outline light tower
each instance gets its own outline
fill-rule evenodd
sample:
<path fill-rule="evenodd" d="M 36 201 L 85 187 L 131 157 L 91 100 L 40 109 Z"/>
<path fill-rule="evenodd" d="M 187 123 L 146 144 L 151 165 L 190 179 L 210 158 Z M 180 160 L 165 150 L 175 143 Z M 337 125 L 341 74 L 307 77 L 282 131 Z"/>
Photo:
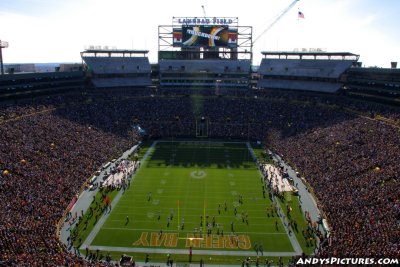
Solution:
<path fill-rule="evenodd" d="M 7 48 L 9 46 L 8 42 L 4 41 L 1 41 L 0 39 L 0 59 L 1 71 L 1 75 L 4 75 L 3 61 L 2 54 L 2 50 L 3 48 Z"/>

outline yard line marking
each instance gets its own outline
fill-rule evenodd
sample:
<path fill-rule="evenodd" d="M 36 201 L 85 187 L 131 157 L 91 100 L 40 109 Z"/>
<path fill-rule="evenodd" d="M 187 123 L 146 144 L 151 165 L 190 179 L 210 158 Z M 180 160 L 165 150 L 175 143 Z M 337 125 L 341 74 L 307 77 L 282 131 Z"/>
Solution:
<path fill-rule="evenodd" d="M 170 253 L 168 254 L 182 254 L 186 255 L 188 253 L 188 249 L 164 249 L 146 248 L 124 247 L 99 246 L 98 246 L 89 246 L 89 249 L 93 251 L 99 249 L 97 250 L 106 251 L 129 252 L 147 253 L 164 254 Z M 243 251 L 221 250 L 199 250 L 193 249 L 192 252 L 193 255 L 212 255 L 241 256 L 257 256 L 256 251 Z M 301 254 L 294 252 L 270 252 L 264 251 L 263 256 L 284 257 L 297 256 Z"/>
<path fill-rule="evenodd" d="M 238 192 L 234 190 L 233 189 L 230 193 L 234 196 L 238 195 L 239 193 L 246 194 L 252 194 L 241 191 L 243 192 Z M 221 197 L 217 195 L 215 196 L 210 196 L 206 198 L 208 199 L 220 199 Z M 200 196 L 191 196 L 192 199 L 204 199 L 204 197 Z M 148 194 L 133 194 L 136 196 L 140 199 L 141 196 L 145 197 Z M 163 196 L 156 196 L 159 198 L 171 198 L 171 196 L 165 195 Z M 254 199 L 252 198 L 242 198 L 245 200 L 254 201 Z M 121 202 L 132 202 L 132 200 L 130 199 L 128 200 L 121 200 Z M 252 193 L 254 194 L 259 195 L 258 191 L 257 193 Z M 263 199 L 264 198 L 259 198 L 259 200 Z M 219 193 L 215 192 L 213 193 L 217 194 Z M 143 202 L 146 201 L 148 200 L 143 200 Z M 254 204 L 256 203 L 251 203 Z M 225 191 L 224 193 L 226 193 Z"/>
<path fill-rule="evenodd" d="M 153 228 L 151 229 L 146 229 L 119 227 L 102 227 L 107 225 L 111 226 L 115 225 L 118 226 L 117 224 L 111 222 L 121 222 L 121 220 L 108 220 L 111 219 L 106 214 L 107 217 L 102 223 L 100 227 L 96 233 L 95 232 L 94 238 L 89 242 L 91 243 L 86 243 L 87 239 L 85 241 L 84 245 L 89 245 L 90 249 L 100 248 L 101 247 L 105 250 L 113 251 L 110 247 L 106 246 L 90 246 L 94 239 L 97 235 L 102 229 L 107 230 L 112 230 L 135 231 L 158 231 Z M 252 197 L 253 195 L 257 196 L 261 194 L 252 192 L 247 193 L 246 191 L 238 191 L 238 193 L 245 194 L 250 196 L 249 198 L 245 198 L 246 201 L 244 207 L 246 207 L 246 204 L 257 207 L 260 206 L 260 209 L 253 209 L 250 211 L 256 211 L 260 214 L 265 214 L 265 216 L 261 217 L 251 217 L 256 219 L 261 218 L 266 220 L 268 219 L 267 215 L 262 211 L 265 211 L 265 207 L 267 207 L 271 204 L 269 201 L 265 203 L 268 198 L 264 199 L 261 197 L 257 198 L 257 200 L 260 200 L 259 203 L 256 202 L 254 197 Z M 246 231 L 244 232 L 238 232 L 236 233 L 251 234 L 256 236 L 281 235 L 286 235 L 290 239 L 286 232 L 264 232 L 266 231 L 258 232 L 259 231 L 253 232 Z M 250 157 L 250 161 L 244 159 L 239 161 L 243 165 L 245 169 L 240 169 L 247 171 L 258 169 L 252 160 L 250 156 L 246 155 L 246 159 Z M 158 142 L 154 142 L 147 152 L 143 160 L 144 162 L 143 167 L 151 166 L 153 165 L 148 163 L 152 160 L 147 157 L 147 153 L 151 150 L 150 157 L 156 149 L 155 146 Z M 118 205 L 112 205 L 116 207 L 111 214 L 115 215 L 122 214 L 127 214 L 129 215 L 133 213 L 113 213 L 117 211 L 120 206 L 121 208 L 128 207 L 126 210 L 130 210 L 129 207 L 126 203 L 125 199 L 121 199 L 121 202 L 118 203 Z M 232 188 L 229 185 L 229 181 L 234 180 L 238 183 L 235 184 L 239 187 L 238 188 L 245 184 L 240 181 L 240 177 L 243 175 L 238 175 L 233 178 L 233 173 L 231 177 L 232 178 L 224 177 L 226 181 L 225 181 L 228 188 Z M 188 188 L 185 186 L 178 186 L 158 185 L 169 191 L 169 189 Z M 215 199 L 215 198 L 219 199 L 219 197 L 215 197 L 213 196 L 207 197 L 195 197 L 194 204 L 198 204 L 198 200 L 211 199 Z M 115 251 L 136 250 L 131 252 L 136 252 L 142 248 L 118 247 L 112 247 L 115 248 L 120 248 L 124 250 L 113 250 Z M 291 249 L 296 252 L 277 252 L 273 255 L 281 255 L 278 253 L 289 253 L 291 255 L 298 255 L 298 251 L 294 248 L 293 243 Z M 148 223 L 152 220 L 143 221 L 139 221 L 132 219 L 133 226 L 143 226 L 138 224 L 143 222 Z M 251 223 L 251 225 L 258 226 L 265 226 L 265 228 L 271 228 L 272 223 L 270 224 L 265 223 L 261 224 L 257 224 Z M 146 213 L 148 218 L 151 214 L 150 217 L 154 217 L 155 212 L 154 214 L 155 206 Z M 234 253 L 239 251 L 224 251 L 218 250 L 216 255 L 230 255 L 222 252 L 232 252 Z M 146 179 L 151 181 L 156 180 L 156 181 L 160 179 L 160 177 L 151 177 L 150 179 L 146 177 Z M 209 212 L 213 212 L 217 213 L 217 209 L 215 206 L 215 209 L 207 207 Z M 144 208 L 148 210 L 148 207 L 134 207 L 133 210 L 138 210 Z M 166 198 L 171 198 L 171 196 L 156 196 L 163 200 Z M 187 250 L 175 250 L 173 251 L 177 253 L 181 251 L 186 251 L 182 254 L 187 254 Z M 161 176 L 166 179 L 165 182 L 170 182 L 171 180 L 169 177 Z M 199 253 L 193 253 L 196 254 L 200 254 L 206 252 L 206 250 L 199 250 Z M 192 154 L 192 157 L 196 158 L 196 154 L 197 150 L 193 150 L 195 154 Z M 252 164 L 253 168 L 246 168 L 247 164 Z M 176 232 L 176 230 L 163 230 L 166 232 Z M 243 251 L 244 253 L 249 254 L 249 252 L 254 254 L 255 257 L 255 252 Z M 238 230 L 243 230 L 247 228 L 240 226 Z M 209 160 L 215 158 L 208 155 L 207 159 Z M 185 215 L 191 217 L 198 217 L 198 215 Z M 246 142 L 230 142 L 235 143 L 246 144 Z M 194 231 L 183 231 L 183 233 L 191 233 Z M 229 204 L 229 214 L 231 210 L 231 203 Z M 145 252 L 149 252 L 149 248 L 145 248 Z M 141 194 L 131 194 L 136 196 L 141 196 Z M 139 206 L 142 202 L 147 203 L 143 201 L 138 201 Z M 150 249 L 151 252 L 156 253 L 165 253 L 163 252 L 154 252 Z M 200 168 L 210 168 L 208 167 L 201 167 L 204 165 L 201 165 Z M 221 217 L 227 217 L 227 218 L 232 216 L 218 216 Z M 166 168 L 166 166 L 171 167 L 171 165 L 167 165 L 162 168 Z M 192 210 L 200 210 L 197 208 L 193 208 Z M 221 166 L 226 168 L 225 163 Z M 207 196 L 207 193 L 204 189 L 205 196 Z M 249 175 L 245 174 L 242 176 L 246 177 Z M 227 143 L 231 143 L 229 142 L 222 142 L 222 144 Z M 146 216 L 139 218 L 146 219 Z M 213 256 L 213 253 L 206 253 Z M 111 221 L 110 225 L 106 222 Z M 167 251 L 161 249 L 158 251 Z M 144 161 L 146 157 L 148 161 Z M 186 198 L 187 198 L 188 194 L 185 194 Z M 173 224 L 177 224 L 175 220 Z M 147 226 L 151 226 L 151 224 L 147 224 Z M 180 223 L 179 218 L 177 223 Z M 206 217 L 204 212 L 204 219 Z M 268 251 L 264 254 L 267 255 Z M 209 142 L 203 142 L 209 144 Z M 213 191 L 213 194 L 217 193 Z M 226 194 L 226 191 L 222 192 Z M 227 232 L 226 235 L 230 235 Z M 185 205 L 186 203 L 188 201 L 185 201 Z M 189 210 L 188 208 L 184 210 Z M 92 232 L 95 230 L 93 228 Z M 237 254 L 232 254 L 233 256 Z M 239 255 L 244 255 L 243 253 Z M 158 167 L 161 167 L 159 164 Z M 172 175 L 173 173 L 171 168 Z M 232 153 L 236 151 L 232 151 Z M 284 255 L 288 256 L 287 254 Z M 128 193 L 130 195 L 128 196 L 132 195 Z M 128 202 L 131 203 L 131 201 Z M 192 146 L 195 147 L 197 146 Z M 168 173 L 169 175 L 169 170 Z M 146 191 L 148 190 L 143 190 Z M 183 196 L 178 196 L 181 197 Z M 249 211 L 251 210 L 246 210 Z M 100 220 L 99 223 L 100 225 Z M 187 224 L 190 225 L 192 224 Z M 270 230 L 272 229 L 267 229 Z M 280 238 L 282 237 L 277 237 Z M 274 253 L 276 252 L 271 252 Z"/>
<path fill-rule="evenodd" d="M 138 228 L 128 228 L 110 227 L 104 227 L 101 229 L 109 230 L 113 230 L 132 231 L 138 231 L 153 232 L 157 231 L 153 228 L 151 229 L 142 228 L 144 229 Z M 285 233 L 281 233 L 263 232 L 235 232 L 235 234 L 244 234 L 263 235 L 288 235 Z M 174 230 L 164 230 L 163 228 L 163 232 L 172 232 L 176 233 L 178 231 Z M 191 234 L 194 232 L 192 231 L 180 231 L 180 233 L 187 233 Z M 227 231 L 225 235 L 231 235 Z"/>
<path fill-rule="evenodd" d="M 270 227 L 275 225 L 273 224 L 269 224 L 259 223 L 257 224 L 253 223 L 252 226 L 263 226 L 267 227 L 267 226 L 272 228 L 275 229 L 275 227 Z M 148 221 L 142 220 L 134 220 L 134 219 L 130 221 L 134 224 L 137 223 L 148 223 L 152 221 L 146 220 Z M 198 227 L 198 224 L 196 223 L 187 223 L 185 224 L 188 229 L 192 229 L 192 227 Z M 117 222 L 121 224 L 122 226 L 125 222 L 125 220 L 109 220 L 107 221 L 113 222 Z M 247 226 L 248 225 L 241 224 L 240 225 L 236 225 L 236 227 L 241 228 L 243 228 Z M 228 227 L 228 225 L 226 224 L 220 224 L 221 228 L 225 227 L 224 226 Z M 128 228 L 125 227 L 121 229 L 136 229 L 134 228 Z M 114 225 L 116 224 L 114 223 L 110 223 L 108 224 Z M 105 229 L 108 227 L 104 227 L 101 229 Z M 156 231 L 155 227 L 154 229 L 153 227 L 153 231 Z M 273 233 L 271 232 L 266 232 L 269 233 Z M 216 230 L 214 229 L 213 229 L 214 231 Z M 192 231 L 187 231 L 190 232 Z"/>
<path fill-rule="evenodd" d="M 138 215 L 142 216 L 143 214 L 144 213 L 122 212 L 117 212 L 113 214 L 120 215 Z M 268 219 L 267 216 L 251 216 L 251 219 Z M 220 216 L 216 217 L 217 219 L 220 218 L 232 218 L 232 215 L 218 215 Z M 199 217 L 197 214 L 191 215 L 185 214 L 185 217 L 194 217 L 198 218 Z M 113 221 L 126 221 L 122 219 L 120 220 L 110 220 Z M 270 225 L 267 223 L 263 224 L 266 225 Z M 271 225 L 276 225 L 273 223 L 271 223 Z M 277 218 L 277 217 L 278 216 L 274 217 Z"/>
<path fill-rule="evenodd" d="M 119 206 L 124 208 L 124 210 L 130 210 L 145 209 L 149 209 L 149 207 L 133 207 L 130 205 L 125 206 L 123 205 L 119 205 Z M 260 209 L 246 209 L 246 212 L 250 212 L 249 213 L 253 212 L 264 213 L 265 209 L 266 208 L 262 208 Z M 198 207 L 196 208 L 184 208 L 185 211 L 196 210 L 196 211 L 200 209 Z M 215 208 L 210 208 L 209 211 L 217 213 L 217 209 Z M 113 211 L 118 210 L 121 208 L 117 207 Z M 221 215 L 222 214 L 226 212 L 224 210 L 223 213 L 221 211 Z M 255 206 L 253 203 L 252 206 Z M 257 205 L 260 206 L 264 206 L 262 205 Z M 191 203 L 192 205 L 193 207 L 193 203 Z M 276 217 L 277 219 L 277 216 L 273 216 Z M 199 203 L 200 205 L 200 202 Z M 229 211 L 228 212 L 229 214 Z"/>

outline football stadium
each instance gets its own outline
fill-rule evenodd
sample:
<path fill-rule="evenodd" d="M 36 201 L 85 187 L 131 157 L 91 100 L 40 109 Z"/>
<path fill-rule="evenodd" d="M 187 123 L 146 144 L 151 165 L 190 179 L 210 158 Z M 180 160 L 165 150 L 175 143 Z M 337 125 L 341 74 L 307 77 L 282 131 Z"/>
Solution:
<path fill-rule="evenodd" d="M 0 266 L 296 266 L 311 263 L 315 265 L 400 264 L 400 71 L 394 61 L 391 68 L 363 68 L 359 61 L 360 55 L 350 52 L 332 52 L 315 49 L 304 51 L 263 51 L 261 62 L 254 62 L 253 45 L 255 41 L 252 26 L 241 25 L 237 17 L 205 17 L 173 17 L 171 23 L 158 26 L 158 63 L 150 63 L 147 50 L 91 46 L 79 53 L 83 63 L 57 65 L 52 71 L 38 72 L 33 64 L 1 64 L 0 93 Z M 294 1 L 272 24 L 276 23 L 298 1 Z M 6 55 L 8 43 L 2 40 L 0 51 Z"/>

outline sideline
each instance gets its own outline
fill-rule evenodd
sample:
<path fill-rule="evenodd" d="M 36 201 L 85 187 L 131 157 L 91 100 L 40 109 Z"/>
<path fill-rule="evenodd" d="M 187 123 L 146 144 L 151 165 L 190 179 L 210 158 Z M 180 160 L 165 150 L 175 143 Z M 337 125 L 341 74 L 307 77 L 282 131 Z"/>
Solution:
<path fill-rule="evenodd" d="M 312 221 L 318 221 L 319 218 L 324 215 L 324 211 L 319 208 L 318 202 L 315 195 L 311 193 L 307 184 L 308 184 L 305 178 L 297 176 L 296 170 L 283 160 L 281 156 L 275 153 L 268 149 L 267 151 L 271 153 L 274 160 L 275 160 L 280 164 L 287 170 L 290 177 L 293 178 L 295 186 L 298 190 L 300 204 L 302 213 L 308 212 Z M 317 238 L 318 244 L 314 251 L 311 255 L 315 254 L 319 245 L 320 240 Z M 326 229 L 322 228 L 318 225 L 318 229 L 322 229 L 326 234 Z"/>
<path fill-rule="evenodd" d="M 89 208 L 92 202 L 93 198 L 99 191 L 99 187 L 95 188 L 97 189 L 91 191 L 89 190 L 82 190 L 79 195 L 77 200 L 70 212 L 79 214 L 82 210 L 85 213 Z M 59 238 L 61 242 L 65 244 L 68 249 L 68 238 L 70 235 L 70 230 L 76 225 L 76 221 L 70 225 L 65 219 L 66 211 L 64 215 L 60 220 L 61 224 L 59 231 Z M 117 160 L 126 158 L 136 150 L 139 144 L 137 144 L 125 151 Z M 98 175 L 97 180 L 104 176 L 105 172 L 111 169 L 113 162 L 108 168 L 101 171 L 100 175 Z M 73 251 L 73 247 L 70 247 L 70 251 Z M 84 186 L 82 184 L 82 189 Z"/>
<path fill-rule="evenodd" d="M 85 249 L 86 247 L 90 247 L 90 245 L 93 241 L 109 216 L 111 213 L 106 212 L 103 215 L 96 224 L 90 233 L 80 247 Z M 142 162 L 141 166 L 145 161 L 149 155 L 154 149 L 154 147 L 157 143 L 157 141 L 154 141 L 153 143 L 146 152 L 141 161 Z M 123 190 L 120 190 L 116 196 L 113 200 L 111 204 L 112 207 L 116 207 L 116 206 L 123 194 Z M 133 182 L 136 175 L 140 169 L 141 167 L 139 167 L 138 171 L 137 171 L 132 175 L 131 182 Z"/>
<path fill-rule="evenodd" d="M 308 211 L 312 220 L 316 222 L 323 212 L 319 208 L 316 200 L 314 195 L 309 192 L 307 185 L 303 180 L 305 178 L 298 177 L 295 170 L 278 155 L 270 151 L 268 151 L 272 153 L 274 159 L 278 161 L 278 163 L 283 165 L 285 169 L 287 169 L 289 176 L 293 178 L 295 185 L 295 187 L 299 190 L 300 202 L 303 212 Z"/>
<path fill-rule="evenodd" d="M 280 219 L 288 237 L 291 243 L 292 247 L 295 251 L 295 254 L 293 255 L 300 255 L 304 252 L 303 251 L 293 231 L 292 230 L 292 234 L 289 234 L 289 232 L 284 221 L 284 220 L 283 216 L 279 216 Z M 272 193 L 273 203 L 278 206 L 278 210 L 281 210 L 281 208 L 278 201 L 276 199 L 275 195 L 273 194 Z M 256 157 L 254 152 L 249 142 L 246 142 L 246 144 L 251 154 L 255 156 L 252 157 Z M 254 158 L 255 162 L 256 165 L 257 163 L 258 170 L 261 176 L 262 178 L 263 176 L 263 175 L 258 165 L 258 162 L 256 158 Z"/>

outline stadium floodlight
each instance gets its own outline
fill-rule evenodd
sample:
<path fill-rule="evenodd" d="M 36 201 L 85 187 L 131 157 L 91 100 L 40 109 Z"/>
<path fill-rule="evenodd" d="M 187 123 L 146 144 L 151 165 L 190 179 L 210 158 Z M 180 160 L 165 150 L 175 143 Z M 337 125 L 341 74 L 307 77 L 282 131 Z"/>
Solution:
<path fill-rule="evenodd" d="M 3 48 L 7 48 L 9 45 L 9 43 L 5 41 L 1 41 L 0 39 L 0 62 L 1 70 L 1 74 L 4 75 L 3 61 L 2 54 L 2 50 Z"/>

